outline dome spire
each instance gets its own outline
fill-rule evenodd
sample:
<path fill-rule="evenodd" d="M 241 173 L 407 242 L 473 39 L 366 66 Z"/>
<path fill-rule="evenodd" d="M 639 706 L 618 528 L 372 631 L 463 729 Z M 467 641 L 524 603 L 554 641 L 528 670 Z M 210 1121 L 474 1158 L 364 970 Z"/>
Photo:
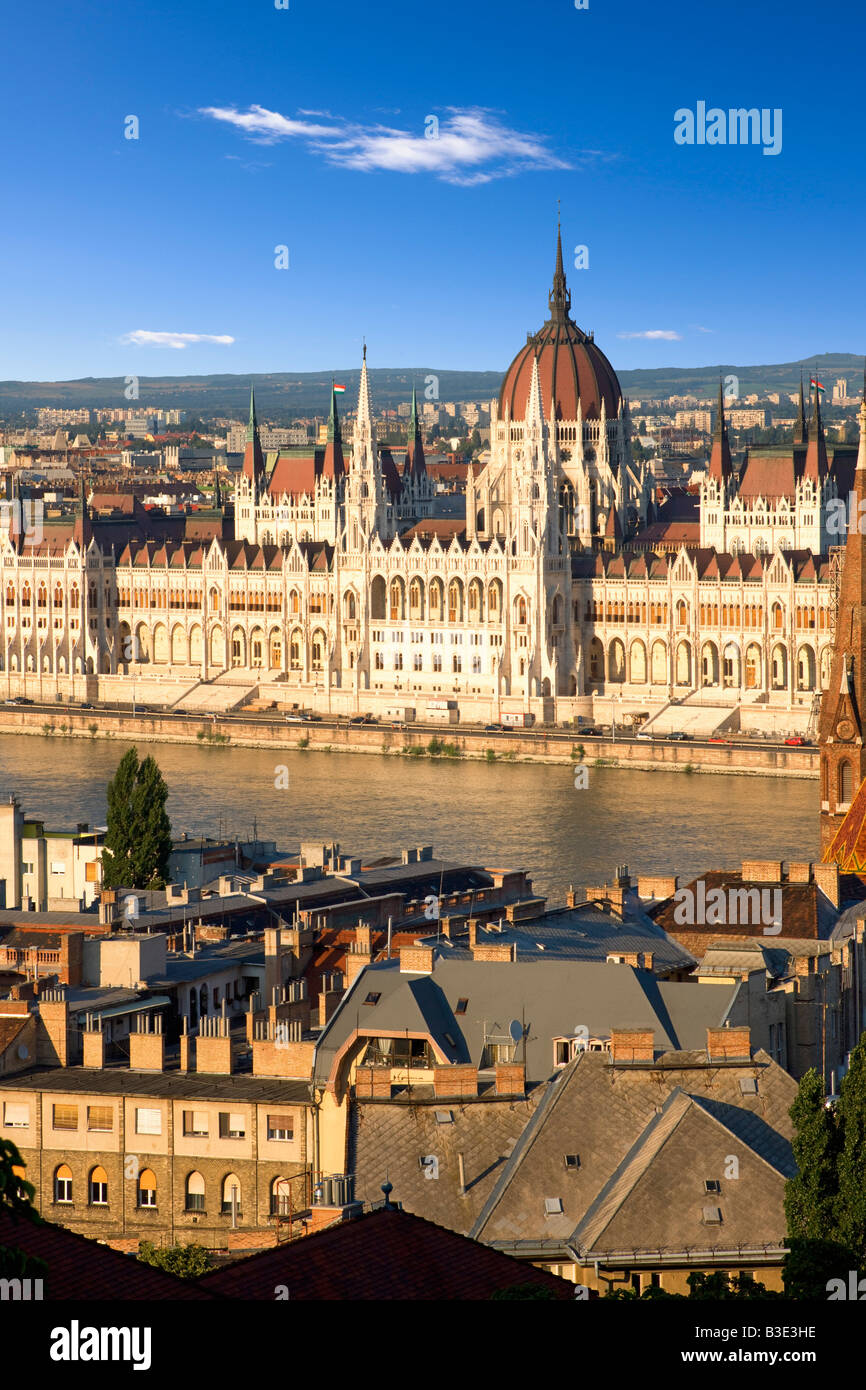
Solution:
<path fill-rule="evenodd" d="M 571 294 L 567 287 L 563 264 L 560 217 L 558 213 L 557 228 L 557 245 L 556 262 L 552 288 L 549 298 L 549 306 L 551 313 L 551 317 L 554 322 L 567 322 L 571 305 Z"/>

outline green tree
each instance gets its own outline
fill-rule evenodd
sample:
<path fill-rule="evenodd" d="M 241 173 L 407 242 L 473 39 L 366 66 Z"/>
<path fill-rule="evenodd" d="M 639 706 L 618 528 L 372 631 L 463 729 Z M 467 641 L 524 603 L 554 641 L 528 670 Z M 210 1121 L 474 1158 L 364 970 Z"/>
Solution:
<path fill-rule="evenodd" d="M 788 1298 L 799 1300 L 827 1299 L 828 1282 L 832 1279 L 842 1279 L 847 1284 L 849 1272 L 856 1269 L 858 1280 L 863 1274 L 863 1270 L 858 1268 L 858 1259 L 855 1253 L 837 1241 L 794 1237 L 788 1239 L 788 1252 L 782 1266 L 783 1287 Z"/>
<path fill-rule="evenodd" d="M 15 1144 L 7 1140 L 0 1139 L 0 1210 L 13 1216 L 13 1220 L 41 1224 L 43 1219 L 33 1204 L 36 1188 L 23 1177 L 24 1162 Z M 47 1273 L 47 1267 L 44 1261 L 28 1255 L 16 1246 L 0 1245 L 0 1278 L 44 1278 Z"/>
<path fill-rule="evenodd" d="M 796 1130 L 792 1145 L 798 1172 L 786 1185 L 784 1204 L 788 1237 L 812 1240 L 837 1238 L 837 1204 L 839 1185 L 838 1164 L 841 1146 L 841 1138 L 837 1115 L 826 1104 L 823 1082 L 815 1070 L 811 1068 L 800 1080 L 797 1096 L 789 1112 Z"/>
<path fill-rule="evenodd" d="M 168 791 L 156 762 L 149 756 L 139 763 L 137 748 L 133 747 L 123 757 L 107 790 L 107 830 L 102 857 L 104 887 L 161 888 L 166 884 L 171 847 L 171 826 L 165 807 Z"/>
<path fill-rule="evenodd" d="M 210 1252 L 204 1247 L 195 1243 L 186 1245 L 179 1244 L 159 1249 L 152 1242 L 141 1240 L 139 1244 L 137 1257 L 139 1261 L 181 1278 L 195 1279 L 213 1267 L 213 1261 Z"/>
<path fill-rule="evenodd" d="M 838 1158 L 838 1193 L 835 1238 L 855 1252 L 861 1263 L 866 1257 L 866 1045 L 862 1039 L 851 1053 L 849 1068 L 840 1086 L 839 1099 L 835 1107 L 835 1121 L 841 1136 L 841 1152 Z M 820 1234 L 826 1238 L 832 1238 L 826 1227 Z"/>

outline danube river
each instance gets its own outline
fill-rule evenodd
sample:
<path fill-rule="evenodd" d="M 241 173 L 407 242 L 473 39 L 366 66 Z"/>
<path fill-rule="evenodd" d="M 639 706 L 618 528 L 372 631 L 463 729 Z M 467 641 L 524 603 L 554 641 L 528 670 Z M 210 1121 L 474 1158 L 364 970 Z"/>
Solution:
<path fill-rule="evenodd" d="M 627 864 L 631 872 L 695 874 L 713 867 L 735 867 L 743 857 L 808 859 L 818 857 L 818 786 L 812 781 L 588 768 L 588 788 L 576 790 L 571 766 L 419 760 L 388 756 L 148 744 L 138 751 L 155 755 L 169 787 L 168 809 L 175 834 L 250 837 L 255 822 L 259 837 L 275 841 L 280 849 L 296 850 L 302 839 L 338 841 L 345 851 L 370 856 L 397 852 L 404 845 L 432 844 L 440 855 L 494 867 L 526 867 L 552 904 L 562 902 L 569 887 L 609 880 L 618 864 Z M 107 783 L 128 743 L 0 734 L 0 798 L 16 793 L 27 815 L 44 820 L 47 828 L 73 828 L 79 822 L 105 824 Z"/>

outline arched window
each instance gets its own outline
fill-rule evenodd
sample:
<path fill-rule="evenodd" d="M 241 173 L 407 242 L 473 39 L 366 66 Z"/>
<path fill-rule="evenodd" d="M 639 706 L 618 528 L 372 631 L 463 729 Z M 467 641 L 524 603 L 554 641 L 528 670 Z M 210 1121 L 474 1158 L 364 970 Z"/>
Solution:
<path fill-rule="evenodd" d="M 150 1208 L 155 1209 L 157 1205 L 157 1186 L 155 1174 L 149 1169 L 145 1169 L 140 1172 L 138 1183 L 138 1207 L 143 1208 Z"/>
<path fill-rule="evenodd" d="M 47 608 L 47 588 L 44 582 L 41 582 L 38 589 L 37 598 L 37 606 L 40 608 Z"/>
<path fill-rule="evenodd" d="M 53 602 L 55 607 L 61 607 L 63 602 L 63 592 L 62 587 L 58 582 L 55 586 L 53 596 Z"/>
<path fill-rule="evenodd" d="M 383 620 L 386 618 L 386 585 L 383 576 L 374 576 L 371 586 L 371 618 Z"/>
<path fill-rule="evenodd" d="M 500 598 L 500 585 L 498 581 L 494 581 L 488 587 L 488 615 L 490 619 L 498 621 L 501 609 Z"/>
<path fill-rule="evenodd" d="M 70 607 L 74 608 L 80 606 L 80 591 L 77 583 L 73 583 L 71 588 L 69 597 Z"/>
<path fill-rule="evenodd" d="M 186 1178 L 185 1193 L 185 1210 L 189 1212 L 205 1212 L 205 1182 L 203 1176 L 198 1171 L 194 1171 Z"/>
<path fill-rule="evenodd" d="M 241 1187 L 239 1178 L 233 1173 L 229 1173 L 223 1181 L 221 1210 L 225 1214 L 231 1214 L 234 1209 L 239 1218 L 241 1214 Z"/>
<path fill-rule="evenodd" d="M 324 665 L 325 639 L 324 633 L 320 630 L 316 630 L 313 635 L 312 642 L 312 669 L 317 671 L 322 670 Z"/>
<path fill-rule="evenodd" d="M 72 1181 L 73 1181 L 71 1168 L 67 1164 L 62 1164 L 56 1169 L 54 1177 L 54 1202 L 59 1203 L 71 1203 L 73 1199 Z"/>
<path fill-rule="evenodd" d="M 461 582 L 455 579 L 450 582 L 448 593 L 448 620 L 452 623 L 457 623 L 462 622 L 463 615 L 462 608 L 462 603 L 463 595 Z"/>
<path fill-rule="evenodd" d="M 89 1205 L 108 1205 L 108 1177 L 104 1167 L 97 1166 L 91 1170 L 89 1181 Z"/>
<path fill-rule="evenodd" d="M 302 663 L 302 645 L 301 634 L 297 629 L 291 633 L 290 648 L 290 669 L 297 670 L 301 669 Z"/>
<path fill-rule="evenodd" d="M 345 593 L 344 598 L 344 616 L 346 620 L 356 620 L 356 603 L 355 594 L 350 590 Z"/>
<path fill-rule="evenodd" d="M 411 618 L 423 618 L 423 586 L 421 582 L 417 577 L 411 581 L 409 593 L 410 613 Z"/>
<path fill-rule="evenodd" d="M 527 622 L 527 607 L 525 598 L 521 595 L 518 595 L 515 601 L 514 610 L 514 618 L 516 626 L 525 626 Z"/>
<path fill-rule="evenodd" d="M 7 604 L 14 604 L 15 600 L 15 589 L 13 583 L 8 583 L 6 591 L 6 600 Z"/>
<path fill-rule="evenodd" d="M 31 590 L 29 582 L 24 582 L 21 593 L 21 602 L 24 607 L 29 607 L 31 603 Z"/>
<path fill-rule="evenodd" d="M 391 621 L 400 621 L 404 618 L 403 607 L 403 587 L 402 580 L 398 579 L 394 579 L 391 583 L 390 588 L 390 617 Z"/>

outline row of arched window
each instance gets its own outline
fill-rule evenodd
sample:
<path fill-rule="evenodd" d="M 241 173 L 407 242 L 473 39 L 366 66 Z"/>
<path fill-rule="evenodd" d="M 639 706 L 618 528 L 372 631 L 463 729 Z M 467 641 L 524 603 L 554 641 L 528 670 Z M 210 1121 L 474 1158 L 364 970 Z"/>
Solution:
<path fill-rule="evenodd" d="M 43 581 L 38 587 L 36 595 L 36 606 L 40 608 L 48 608 L 48 590 L 46 585 Z M 32 603 L 32 588 L 29 581 L 25 581 L 20 590 L 20 601 L 22 606 L 30 607 Z M 69 591 L 69 607 L 77 607 L 80 603 L 80 589 L 74 582 Z M 54 586 L 53 595 L 53 604 L 55 608 L 63 606 L 64 596 L 62 585 L 58 583 Z M 14 605 L 16 600 L 16 588 L 14 582 L 9 581 L 6 588 L 6 605 Z M 95 604 L 96 594 L 95 588 L 91 593 L 91 601 Z"/>
<path fill-rule="evenodd" d="M 242 1189 L 240 1179 L 231 1171 L 219 1183 L 219 1210 L 224 1214 L 235 1212 L 238 1217 L 242 1217 Z M 109 1182 L 106 1170 L 99 1164 L 90 1170 L 87 1182 L 87 1205 L 95 1207 L 109 1206 Z M 204 1176 L 196 1170 L 186 1177 L 184 1191 L 184 1207 L 187 1212 L 206 1212 L 206 1188 Z M 144 1167 L 139 1173 L 136 1183 L 136 1206 L 141 1209 L 155 1209 L 158 1204 L 158 1186 L 154 1171 Z M 290 1180 L 278 1176 L 270 1184 L 270 1210 L 272 1215 L 286 1215 L 291 1210 L 291 1193 Z M 74 1203 L 72 1169 L 66 1164 L 61 1164 L 54 1173 L 54 1203 L 67 1205 Z"/>
<path fill-rule="evenodd" d="M 420 621 L 427 617 L 430 621 L 460 623 L 466 620 L 500 622 L 502 615 L 502 583 L 497 578 L 486 585 L 479 579 L 473 579 L 466 585 L 457 577 L 447 584 L 437 576 L 427 583 L 418 577 L 409 580 L 407 609 L 407 586 L 402 577 L 395 577 L 388 584 L 383 576 L 375 576 L 371 585 L 371 617 L 375 620 L 401 621 L 407 618 Z M 344 595 L 344 617 L 353 618 L 356 612 L 356 597 L 351 591 Z"/>

